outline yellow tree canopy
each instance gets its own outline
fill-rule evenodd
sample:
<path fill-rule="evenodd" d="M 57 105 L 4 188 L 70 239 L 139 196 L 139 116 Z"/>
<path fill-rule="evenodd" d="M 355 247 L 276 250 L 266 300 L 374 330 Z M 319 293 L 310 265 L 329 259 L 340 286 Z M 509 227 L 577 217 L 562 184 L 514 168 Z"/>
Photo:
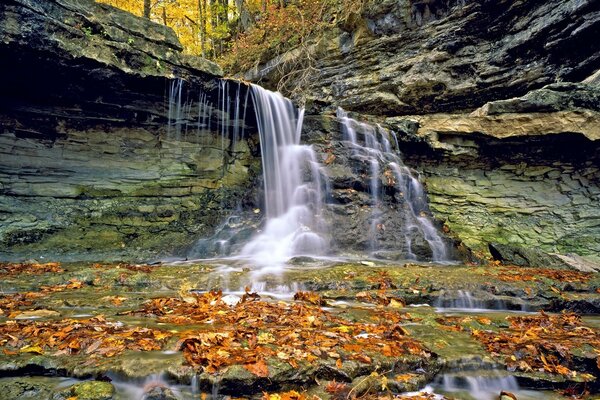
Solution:
<path fill-rule="evenodd" d="M 252 1 L 236 0 L 96 0 L 144 17 L 144 11 L 145 1 L 149 6 L 149 17 L 152 21 L 169 26 L 174 30 L 184 48 L 186 53 L 213 58 L 220 56 L 226 50 L 234 30 L 236 29 L 241 6 L 259 11 L 261 0 Z"/>

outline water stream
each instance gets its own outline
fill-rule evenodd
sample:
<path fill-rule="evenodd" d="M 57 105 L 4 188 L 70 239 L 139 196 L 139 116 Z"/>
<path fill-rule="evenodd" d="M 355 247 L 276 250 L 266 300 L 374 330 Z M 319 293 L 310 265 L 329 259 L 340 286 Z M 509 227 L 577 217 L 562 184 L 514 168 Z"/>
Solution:
<path fill-rule="evenodd" d="M 297 255 L 321 255 L 326 253 L 328 245 L 324 235 L 325 227 L 321 222 L 324 186 L 320 164 L 312 147 L 300 144 L 300 140 L 304 111 L 296 109 L 292 102 L 281 95 L 253 85 L 251 89 L 259 130 L 264 182 L 264 199 L 267 221 L 264 230 L 244 247 L 240 254 L 251 259 L 255 265 L 262 267 L 264 272 L 277 272 L 288 259 Z"/>
<path fill-rule="evenodd" d="M 428 244 L 432 254 L 432 259 L 439 262 L 448 261 L 448 250 L 441 234 L 433 223 L 426 196 L 423 186 L 413 171 L 405 166 L 398 152 L 398 140 L 394 133 L 348 117 L 347 113 L 343 109 L 338 109 L 337 115 L 343 127 L 344 140 L 350 142 L 354 158 L 369 163 L 370 167 L 370 190 L 372 201 L 373 217 L 371 227 L 370 237 L 375 238 L 377 226 L 383 222 L 377 217 L 380 212 L 381 202 L 381 175 L 383 171 L 387 179 L 394 184 L 403 201 L 401 210 L 404 222 L 403 236 L 405 259 L 417 260 L 413 247 L 412 238 L 416 235 L 422 236 Z M 375 251 L 379 248 L 374 238 L 370 250 Z M 392 137 L 397 148 L 393 149 L 390 141 Z"/>
<path fill-rule="evenodd" d="M 323 206 L 329 190 L 325 170 L 312 146 L 301 143 L 304 110 L 297 108 L 288 98 L 255 85 L 243 88 L 241 83 L 221 81 L 216 91 L 217 103 L 210 102 L 207 94 L 201 91 L 197 98 L 192 99 L 182 80 L 172 80 L 168 102 L 168 139 L 176 140 L 206 131 L 218 133 L 211 146 L 218 146 L 223 155 L 223 175 L 225 175 L 231 152 L 245 133 L 246 119 L 250 117 L 248 106 L 253 109 L 260 142 L 264 190 L 263 210 L 256 210 L 266 217 L 264 227 L 248 239 L 248 234 L 239 235 L 242 224 L 238 222 L 244 210 L 229 215 L 212 237 L 200 239 L 194 248 L 189 251 L 188 258 L 227 257 L 235 256 L 250 261 L 258 274 L 279 273 L 290 258 L 297 256 L 322 256 L 330 254 L 330 247 L 327 224 L 323 222 Z M 345 140 L 351 143 L 353 159 L 367 163 L 372 212 L 369 235 L 371 255 L 380 249 L 376 232 L 383 227 L 383 192 L 382 179 L 393 181 L 396 191 L 403 200 L 400 209 L 404 223 L 400 244 L 405 258 L 415 260 L 419 258 L 414 250 L 415 238 L 429 246 L 432 261 L 447 262 L 449 251 L 442 235 L 434 225 L 424 189 L 415 172 L 404 165 L 398 153 L 398 141 L 393 132 L 351 119 L 340 109 L 337 115 L 341 123 Z"/>

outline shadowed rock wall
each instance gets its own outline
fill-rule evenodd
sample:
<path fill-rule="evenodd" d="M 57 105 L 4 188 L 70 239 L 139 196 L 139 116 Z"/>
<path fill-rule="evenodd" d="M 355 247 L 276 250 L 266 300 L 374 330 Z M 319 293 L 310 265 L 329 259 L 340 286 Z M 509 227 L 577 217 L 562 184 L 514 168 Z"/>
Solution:
<path fill-rule="evenodd" d="M 48 1 L 9 0 L 0 4 L 0 72 L 2 89 L 0 99 L 0 259 L 44 257 L 66 259 L 137 259 L 183 253 L 199 236 L 209 235 L 225 216 L 247 200 L 260 169 L 259 151 L 254 128 L 248 127 L 243 138 L 233 139 L 231 119 L 227 123 L 216 106 L 221 86 L 219 67 L 204 60 L 184 57 L 180 52 L 181 47 L 170 29 L 92 1 L 56 0 Z M 180 112 L 170 96 L 175 76 L 184 78 Z M 234 83 L 227 88 L 245 91 L 248 87 Z M 200 121 L 200 113 L 207 116 Z"/>

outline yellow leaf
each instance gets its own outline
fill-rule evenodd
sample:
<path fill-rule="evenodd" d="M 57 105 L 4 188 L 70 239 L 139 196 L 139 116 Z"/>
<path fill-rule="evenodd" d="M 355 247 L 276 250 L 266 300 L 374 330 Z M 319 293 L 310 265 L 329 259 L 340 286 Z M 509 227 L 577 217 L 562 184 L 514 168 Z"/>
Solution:
<path fill-rule="evenodd" d="M 348 333 L 352 331 L 352 328 L 348 326 L 342 325 L 332 329 L 334 330 L 343 333 Z"/>
<path fill-rule="evenodd" d="M 405 306 L 404 302 L 399 300 L 399 299 L 392 298 L 389 304 L 390 307 L 397 308 L 402 308 Z"/>
<path fill-rule="evenodd" d="M 260 344 L 267 344 L 275 342 L 275 339 L 271 333 L 267 332 L 262 332 L 257 335 L 257 342 Z"/>
<path fill-rule="evenodd" d="M 25 346 L 18 351 L 21 353 L 28 353 L 43 354 L 43 351 L 41 347 L 39 346 Z"/>
<path fill-rule="evenodd" d="M 388 380 L 386 376 L 383 376 L 381 380 L 381 390 L 388 390 Z"/>

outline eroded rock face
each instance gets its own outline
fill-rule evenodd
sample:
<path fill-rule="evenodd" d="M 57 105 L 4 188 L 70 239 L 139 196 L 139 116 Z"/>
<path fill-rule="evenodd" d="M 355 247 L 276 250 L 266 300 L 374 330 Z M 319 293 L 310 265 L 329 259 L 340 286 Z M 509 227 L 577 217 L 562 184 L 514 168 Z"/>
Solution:
<path fill-rule="evenodd" d="M 595 258 L 600 250 L 600 213 L 600 171 L 598 167 L 600 158 L 600 122 L 597 99 L 600 93 L 598 86 L 571 83 L 550 85 L 521 97 L 491 102 L 469 114 L 433 114 L 406 118 L 399 117 L 386 120 L 396 129 L 403 132 L 405 153 L 411 165 L 421 171 L 427 184 L 431 208 L 436 216 L 441 219 L 472 248 L 485 251 L 488 242 L 498 242 L 562 253 L 572 253 Z"/>
<path fill-rule="evenodd" d="M 0 47 L 2 86 L 0 97 L 0 259 L 30 257 L 137 259 L 181 252 L 200 236 L 209 234 L 230 211 L 246 201 L 260 167 L 256 139 L 248 128 L 244 137 L 234 139 L 220 112 L 215 107 L 220 87 L 220 69 L 209 61 L 188 59 L 180 53 L 181 47 L 171 30 L 108 6 L 89 1 L 57 0 L 47 1 L 9 0 L 0 4 Z M 187 108 L 177 112 L 177 95 L 170 99 L 170 93 L 177 88 L 175 76 L 184 78 L 181 104 Z M 245 86 L 235 83 L 230 90 L 246 90 Z"/>
<path fill-rule="evenodd" d="M 399 176 L 393 169 L 391 162 L 401 167 L 402 159 L 389 156 L 396 150 L 396 144 L 390 132 L 381 126 L 370 126 L 374 135 L 368 139 L 365 131 L 356 130 L 357 144 L 353 144 L 342 132 L 342 120 L 333 116 L 311 116 L 305 117 L 303 139 L 312 145 L 323 162 L 321 170 L 326 181 L 328 191 L 323 214 L 328 230 L 332 251 L 339 253 L 369 254 L 377 258 L 392 260 L 416 259 L 426 261 L 440 261 L 455 260 L 465 256 L 456 249 L 454 241 L 444 235 L 442 223 L 433 219 L 427 205 L 404 191 L 413 187 L 404 185 L 398 180 L 417 178 L 417 171 L 410 171 L 413 176 L 405 175 Z M 382 137 L 389 138 L 389 152 L 384 149 L 375 150 L 377 145 L 366 146 L 372 140 L 383 141 Z M 426 217 L 428 225 L 424 225 L 415 217 Z M 433 230 L 433 237 L 427 236 L 432 232 L 426 231 L 429 227 Z M 373 160 L 377 160 L 377 166 L 374 171 Z"/>
<path fill-rule="evenodd" d="M 598 35 L 600 27 L 600 5 L 592 0 L 555 0 L 542 2 L 484 1 L 465 0 L 399 1 L 368 1 L 361 15 L 348 18 L 352 23 L 342 24 L 338 31 L 330 32 L 329 41 L 323 39 L 315 49 L 315 68 L 321 72 L 310 77 L 311 86 L 306 89 L 309 99 L 320 105 L 334 104 L 356 112 L 379 115 L 419 114 L 474 109 L 489 101 L 522 95 L 533 89 L 558 81 L 581 81 L 600 68 Z M 267 83 L 278 79 L 277 73 L 270 69 L 251 72 L 248 77 Z"/>
<path fill-rule="evenodd" d="M 340 39 L 333 41 L 317 65 L 321 72 L 319 78 L 312 81 L 311 92 L 318 101 L 332 102 L 347 109 L 363 113 L 395 115 L 410 113 L 450 112 L 478 107 L 488 101 L 512 97 L 557 81 L 581 81 L 599 68 L 597 37 L 600 25 L 600 6 L 594 1 L 556 1 L 514 3 L 510 1 L 388 1 L 367 3 L 363 16 L 364 25 L 347 33 L 340 33 Z"/>
<path fill-rule="evenodd" d="M 600 251 L 600 171 L 598 167 L 600 159 L 600 120 L 597 116 L 597 104 L 598 87 L 572 83 L 551 85 L 521 97 L 489 103 L 472 113 L 460 114 L 435 114 L 389 118 L 381 125 L 397 132 L 401 152 L 406 164 L 419 172 L 428 194 L 430 208 L 440 228 L 444 225 L 474 251 L 488 253 L 488 244 L 497 242 L 522 247 L 595 258 Z M 329 205 L 331 224 L 335 243 L 341 247 L 366 250 L 374 237 L 369 224 L 373 219 L 372 201 L 368 187 L 369 167 L 352 158 L 334 116 L 307 117 L 305 138 L 321 151 L 323 160 L 332 160 L 325 168 L 331 179 L 332 194 Z M 402 200 L 392 187 L 387 187 L 383 166 L 380 182 L 386 204 L 381 213 L 387 230 L 374 231 L 384 249 L 402 251 L 403 236 L 401 207 Z M 421 259 L 427 259 L 427 251 L 419 253 Z"/>
<path fill-rule="evenodd" d="M 333 107 L 339 106 L 357 113 L 355 118 L 381 122 L 399 134 L 400 147 L 407 164 L 419 172 L 426 185 L 433 215 L 473 249 L 488 253 L 487 243 L 494 242 L 593 257 L 600 253 L 600 214 L 599 144 L 600 134 L 599 45 L 600 3 L 592 1 L 561 1 L 529 2 L 491 1 L 385 0 L 368 1 L 360 14 L 339 17 L 344 22 L 312 49 L 317 70 L 306 89 L 308 113 L 331 115 Z M 266 83 L 278 81 L 277 72 L 258 69 L 247 76 Z M 286 57 L 287 65 L 294 65 L 291 51 Z"/>

